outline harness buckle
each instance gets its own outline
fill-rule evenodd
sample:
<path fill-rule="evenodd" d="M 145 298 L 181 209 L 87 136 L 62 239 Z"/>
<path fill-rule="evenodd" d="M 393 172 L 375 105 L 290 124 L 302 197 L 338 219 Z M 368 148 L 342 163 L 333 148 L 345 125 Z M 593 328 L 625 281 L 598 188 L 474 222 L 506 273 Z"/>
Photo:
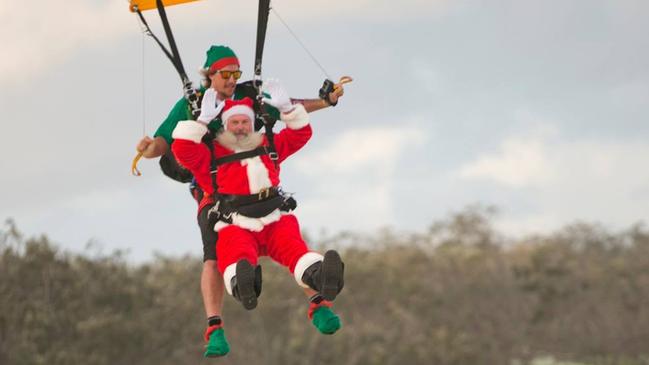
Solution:
<path fill-rule="evenodd" d="M 271 191 L 270 188 L 263 188 L 259 191 L 258 196 L 258 200 L 261 200 L 269 198 L 270 196 Z"/>
<path fill-rule="evenodd" d="M 272 161 L 276 161 L 278 160 L 278 156 L 277 152 L 273 151 L 268 153 L 269 157 Z"/>

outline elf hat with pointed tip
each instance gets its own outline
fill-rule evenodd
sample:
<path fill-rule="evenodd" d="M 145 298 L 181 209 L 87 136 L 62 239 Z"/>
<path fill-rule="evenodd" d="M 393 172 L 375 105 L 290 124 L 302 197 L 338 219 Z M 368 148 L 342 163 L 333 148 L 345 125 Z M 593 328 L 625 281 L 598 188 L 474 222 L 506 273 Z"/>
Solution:
<path fill-rule="evenodd" d="M 219 70 L 226 66 L 233 64 L 239 66 L 240 66 L 239 61 L 236 55 L 232 49 L 226 46 L 218 45 L 213 45 L 206 53 L 207 57 L 205 62 L 203 68 L 211 72 Z"/>

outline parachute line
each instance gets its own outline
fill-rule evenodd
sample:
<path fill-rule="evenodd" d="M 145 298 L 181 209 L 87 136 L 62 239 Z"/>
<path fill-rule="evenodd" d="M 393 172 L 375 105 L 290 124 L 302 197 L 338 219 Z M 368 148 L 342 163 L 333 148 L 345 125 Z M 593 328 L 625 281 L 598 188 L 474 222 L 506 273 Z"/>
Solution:
<path fill-rule="evenodd" d="M 332 79 L 331 78 L 328 73 L 306 46 L 299 38 L 296 33 L 292 30 L 275 9 L 271 8 L 274 14 L 286 28 L 288 31 L 300 45 L 303 49 L 309 56 L 312 60 L 320 69 L 325 75 L 328 79 Z"/>
<path fill-rule="evenodd" d="M 184 69 L 171 29 L 162 0 L 155 0 L 159 13 L 171 51 L 168 50 L 151 30 L 139 8 L 136 5 L 133 9 L 138 15 L 145 29 L 146 34 L 153 38 L 171 62 L 179 75 L 183 84 L 183 93 L 191 108 L 193 117 L 195 120 L 200 114 L 200 108 L 198 105 L 198 97 Z"/>

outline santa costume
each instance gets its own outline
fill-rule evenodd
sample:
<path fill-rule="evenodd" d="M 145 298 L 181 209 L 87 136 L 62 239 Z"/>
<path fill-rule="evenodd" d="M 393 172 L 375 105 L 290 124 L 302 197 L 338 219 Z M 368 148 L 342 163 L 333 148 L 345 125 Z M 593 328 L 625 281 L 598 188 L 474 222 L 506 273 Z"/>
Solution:
<path fill-rule="evenodd" d="M 242 208 L 262 206 L 282 195 L 279 176 L 280 164 L 288 157 L 303 147 L 311 137 L 312 131 L 307 113 L 302 105 L 291 105 L 283 89 L 272 83 L 269 90 L 270 97 L 263 100 L 281 111 L 281 119 L 287 126 L 273 137 L 274 146 L 270 145 L 266 136 L 252 131 L 247 135 L 244 143 L 228 130 L 228 123 L 233 116 L 244 117 L 254 124 L 253 100 L 246 98 L 239 100 L 226 100 L 221 116 L 224 123 L 224 131 L 218 134 L 214 140 L 212 148 L 201 142 L 208 129 L 201 121 L 187 121 L 179 122 L 173 133 L 174 141 L 172 150 L 180 164 L 192 172 L 201 188 L 223 206 L 228 206 L 214 228 L 219 234 L 217 249 L 217 266 L 223 276 L 227 292 L 239 300 L 247 310 L 255 308 L 261 289 L 261 272 L 257 262 L 260 255 L 266 255 L 290 270 L 299 286 L 316 290 L 320 295 L 312 300 L 311 317 L 318 309 L 327 308 L 342 288 L 344 266 L 337 251 L 327 251 L 325 255 L 309 250 L 301 235 L 297 218 L 283 206 L 268 211 L 251 209 L 256 213 L 250 213 Z M 262 154 L 223 163 L 217 168 L 215 188 L 210 172 L 212 161 L 261 148 L 277 154 Z"/>

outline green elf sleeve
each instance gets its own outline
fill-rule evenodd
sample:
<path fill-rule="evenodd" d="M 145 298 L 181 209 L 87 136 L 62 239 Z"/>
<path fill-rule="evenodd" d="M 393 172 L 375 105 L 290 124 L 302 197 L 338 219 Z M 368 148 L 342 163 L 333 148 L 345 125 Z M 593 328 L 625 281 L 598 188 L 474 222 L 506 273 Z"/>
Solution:
<path fill-rule="evenodd" d="M 191 114 L 189 111 L 189 106 L 187 102 L 184 98 L 181 98 L 174 106 L 167 117 L 158 128 L 155 133 L 153 137 L 163 137 L 170 146 L 173 140 L 172 133 L 179 121 L 192 119 Z"/>

